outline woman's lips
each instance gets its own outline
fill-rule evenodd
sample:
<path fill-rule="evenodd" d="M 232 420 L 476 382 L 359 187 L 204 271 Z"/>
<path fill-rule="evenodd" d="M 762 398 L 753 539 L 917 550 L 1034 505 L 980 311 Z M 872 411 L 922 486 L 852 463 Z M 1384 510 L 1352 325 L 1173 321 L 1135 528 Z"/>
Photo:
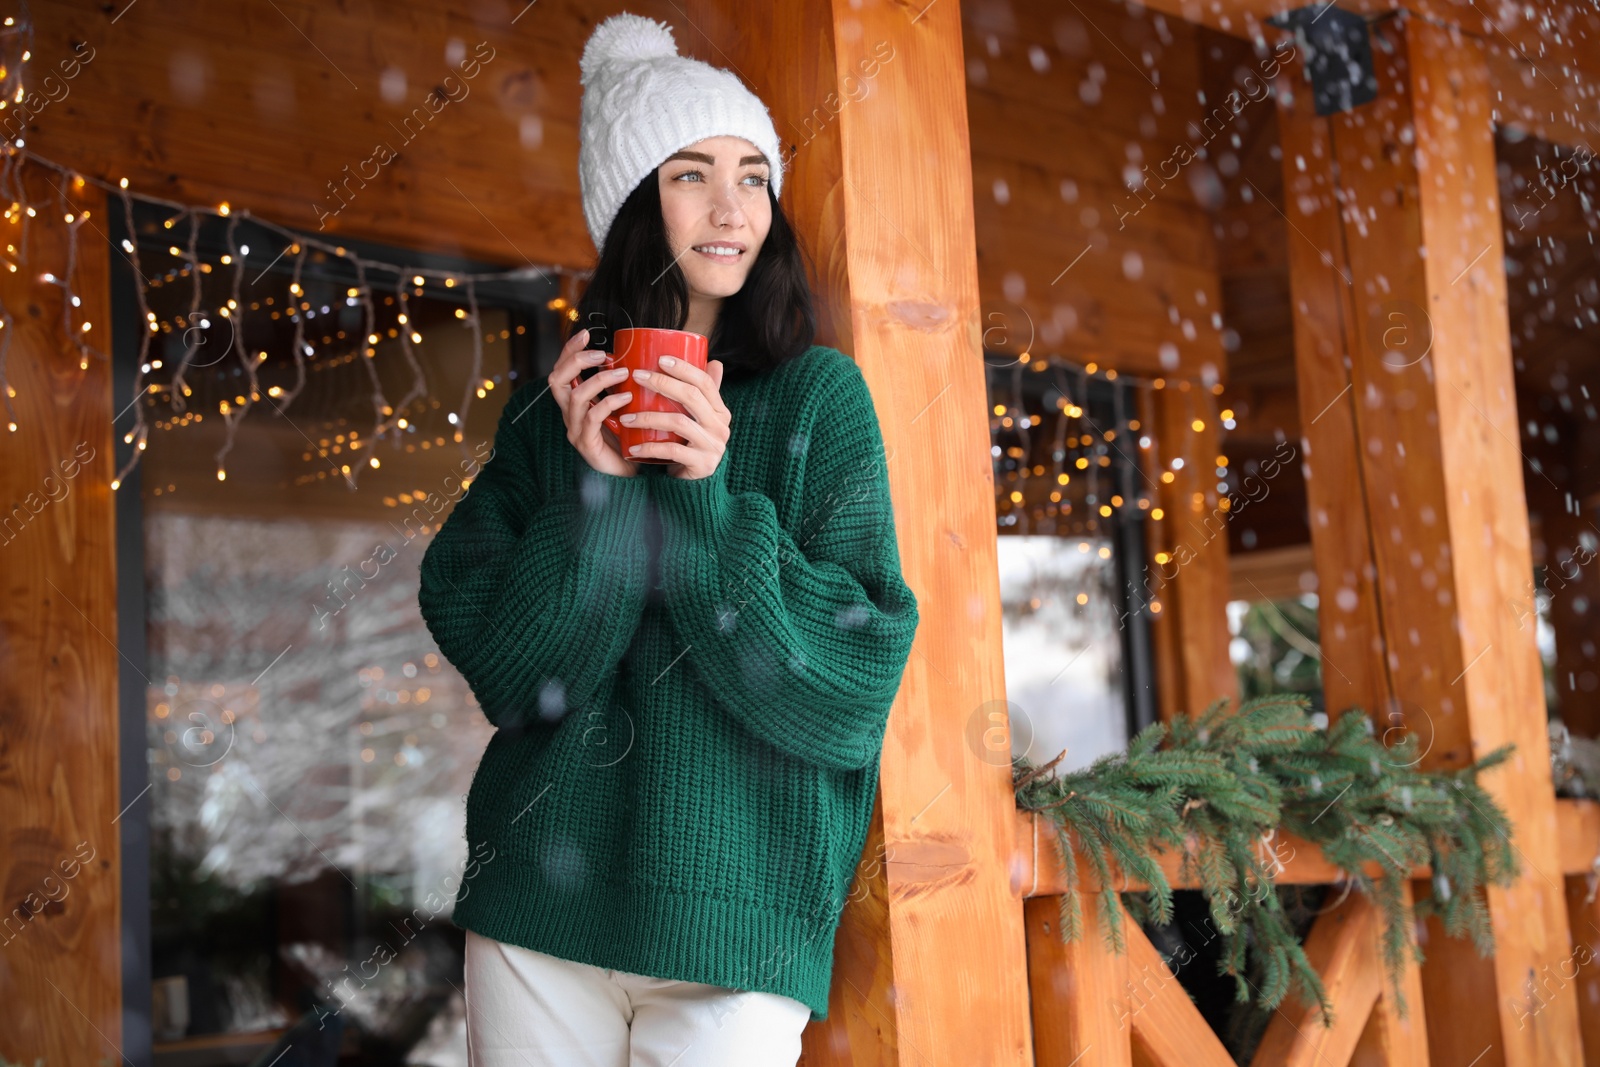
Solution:
<path fill-rule="evenodd" d="M 732 255 L 717 254 L 705 251 L 698 247 L 693 250 L 699 254 L 717 263 L 730 264 L 737 263 L 742 256 L 742 252 Z"/>

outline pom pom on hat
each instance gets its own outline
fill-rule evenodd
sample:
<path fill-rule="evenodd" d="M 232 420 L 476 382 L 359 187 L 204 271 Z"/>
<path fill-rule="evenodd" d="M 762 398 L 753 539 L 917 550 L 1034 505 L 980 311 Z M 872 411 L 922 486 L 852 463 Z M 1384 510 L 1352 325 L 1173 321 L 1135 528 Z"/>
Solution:
<path fill-rule="evenodd" d="M 580 57 L 580 78 L 583 88 L 579 129 L 579 183 L 585 220 L 597 251 L 602 251 L 614 218 L 631 192 L 672 154 L 701 140 L 718 136 L 744 137 L 769 159 L 771 196 L 781 196 L 783 173 L 782 144 L 763 102 L 732 72 L 679 54 L 670 26 L 639 15 L 621 12 L 600 22 L 591 33 Z"/>
<path fill-rule="evenodd" d="M 678 52 L 670 26 L 638 15 L 623 13 L 605 20 L 596 27 L 584 48 L 580 62 L 580 83 L 587 86 L 601 67 L 613 63 L 636 63 L 658 58 L 676 56 Z"/>

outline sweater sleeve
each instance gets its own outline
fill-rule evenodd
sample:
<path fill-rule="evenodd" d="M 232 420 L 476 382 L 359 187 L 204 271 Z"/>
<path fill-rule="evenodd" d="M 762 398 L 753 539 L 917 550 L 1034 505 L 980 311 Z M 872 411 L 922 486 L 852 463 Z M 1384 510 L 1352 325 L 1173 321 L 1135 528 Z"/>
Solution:
<path fill-rule="evenodd" d="M 489 721 L 498 727 L 520 728 L 555 721 L 599 697 L 608 686 L 640 620 L 648 588 L 649 552 L 643 532 L 650 497 L 643 480 L 599 473 L 581 459 L 558 464 L 552 450 L 572 449 L 564 435 L 549 428 L 560 416 L 552 399 L 541 404 L 532 382 L 509 400 L 497 426 L 493 453 L 426 549 L 420 568 L 419 608 L 440 651 L 465 678 Z"/>
<path fill-rule="evenodd" d="M 794 481 L 802 495 L 793 533 L 784 527 L 772 500 L 758 492 L 730 492 L 727 483 L 727 455 L 714 473 L 701 479 L 653 478 L 651 487 L 662 521 L 661 572 L 664 599 L 675 628 L 689 646 L 684 654 L 713 696 L 752 733 L 794 758 L 830 769 L 860 769 L 875 762 L 919 619 L 916 597 L 902 578 L 881 433 L 869 391 L 856 365 L 846 357 L 840 370 L 819 382 L 790 444 L 805 440 L 803 466 Z"/>

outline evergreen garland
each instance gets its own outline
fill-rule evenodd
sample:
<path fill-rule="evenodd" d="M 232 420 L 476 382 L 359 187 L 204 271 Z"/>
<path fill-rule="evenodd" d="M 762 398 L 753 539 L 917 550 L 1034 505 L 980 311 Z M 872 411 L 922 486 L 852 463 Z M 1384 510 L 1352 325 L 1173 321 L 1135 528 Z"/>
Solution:
<path fill-rule="evenodd" d="M 1433 894 L 1415 905 L 1416 915 L 1437 914 L 1449 936 L 1470 938 L 1485 957 L 1494 951 L 1484 887 L 1506 884 L 1518 874 L 1508 818 L 1477 782 L 1478 774 L 1507 760 L 1514 746 L 1506 745 L 1459 771 L 1422 772 L 1415 736 L 1386 746 L 1365 713 L 1352 709 L 1324 729 L 1312 722 L 1304 695 L 1290 694 L 1247 699 L 1232 713 L 1225 698 L 1198 715 L 1148 727 L 1121 753 L 1104 756 L 1084 771 L 1046 776 L 1063 755 L 1037 768 L 1024 759 L 1013 760 L 1013 785 L 1019 809 L 1046 814 L 1055 826 L 1067 884 L 1059 912 L 1063 941 L 1083 936 L 1076 863 L 1080 853 L 1099 880 L 1100 908 L 1112 950 L 1123 952 L 1122 906 L 1139 922 L 1169 923 L 1172 916 L 1172 889 L 1156 857 L 1169 849 L 1181 853 L 1183 878 L 1195 880 L 1206 899 L 1223 948 L 1218 972 L 1234 976 L 1238 1002 L 1251 1000 L 1246 954 L 1253 951 L 1265 981 L 1255 993 L 1260 1006 L 1274 1009 L 1295 986 L 1305 1002 L 1320 1005 L 1325 1024 L 1332 1025 L 1332 1004 L 1287 920 L 1273 883 L 1272 835 L 1280 828 L 1313 843 L 1382 909 L 1384 960 L 1401 1015 L 1407 1010 L 1397 982 L 1408 953 L 1421 962 L 1401 888 L 1412 870 L 1426 864 L 1433 870 Z M 1149 891 L 1119 894 L 1112 864 Z M 1383 873 L 1375 878 L 1364 871 L 1375 861 Z"/>

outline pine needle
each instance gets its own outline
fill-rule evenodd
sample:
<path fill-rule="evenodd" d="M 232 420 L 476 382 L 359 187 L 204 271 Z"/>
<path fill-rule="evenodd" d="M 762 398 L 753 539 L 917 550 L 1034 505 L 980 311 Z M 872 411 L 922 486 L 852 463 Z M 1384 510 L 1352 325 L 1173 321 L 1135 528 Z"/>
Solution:
<path fill-rule="evenodd" d="M 1385 966 L 1396 995 L 1405 963 L 1423 959 L 1412 934 L 1414 917 L 1437 916 L 1449 936 L 1470 939 L 1484 956 L 1493 953 L 1493 938 L 1484 890 L 1513 881 L 1519 871 L 1506 815 L 1477 781 L 1480 774 L 1507 761 L 1510 744 L 1457 771 L 1420 771 L 1414 737 L 1387 746 L 1363 711 L 1351 710 L 1321 729 L 1312 721 L 1304 696 L 1286 693 L 1247 700 L 1231 712 L 1223 699 L 1201 713 L 1150 726 L 1131 741 L 1126 753 L 1103 756 L 1086 770 L 1062 774 L 1055 769 L 1065 752 L 1041 767 L 1014 759 L 1012 781 L 1019 809 L 1045 814 L 1054 827 L 1066 868 L 1059 923 L 1064 942 L 1084 935 L 1078 869 L 1080 858 L 1095 876 L 1104 936 L 1115 952 L 1124 951 L 1124 907 L 1139 922 L 1170 923 L 1173 891 L 1159 857 L 1176 851 L 1184 877 L 1199 884 L 1222 942 L 1218 973 L 1234 976 L 1239 999 L 1273 1009 L 1292 991 L 1320 1008 L 1325 1025 L 1332 1026 L 1332 1008 L 1272 885 L 1264 842 L 1281 829 L 1311 842 L 1380 908 Z M 1434 892 L 1408 910 L 1402 888 L 1411 871 L 1425 864 L 1434 871 Z M 1245 976 L 1253 959 L 1264 982 L 1253 987 Z M 1129 879 L 1148 888 L 1123 895 L 1116 887 Z"/>

